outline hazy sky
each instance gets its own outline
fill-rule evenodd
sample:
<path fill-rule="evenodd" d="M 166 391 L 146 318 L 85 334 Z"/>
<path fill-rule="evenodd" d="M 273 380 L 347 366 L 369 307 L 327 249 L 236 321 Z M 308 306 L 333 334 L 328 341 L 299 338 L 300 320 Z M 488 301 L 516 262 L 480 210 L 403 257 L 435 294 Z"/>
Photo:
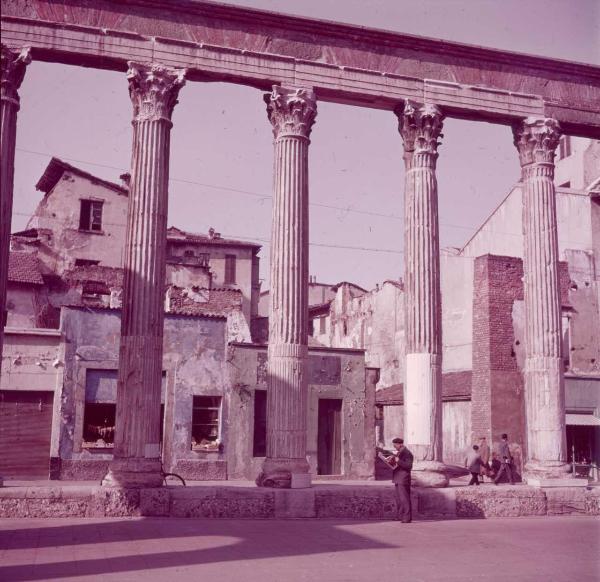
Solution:
<path fill-rule="evenodd" d="M 401 141 L 393 113 L 320 102 L 310 148 L 310 273 L 328 284 L 348 279 L 370 289 L 375 283 L 402 275 L 402 198 L 404 174 Z M 212 226 L 226 236 L 262 241 L 261 276 L 268 286 L 269 241 L 271 224 L 272 136 L 261 94 L 255 89 L 236 85 L 189 83 L 183 88 L 173 117 L 169 225 L 204 233 Z M 600 65 L 600 2 L 596 0 L 364 0 L 233 0 L 229 3 L 363 25 Z M 30 65 L 22 87 L 17 140 L 13 232 L 22 228 L 41 196 L 34 187 L 52 154 L 112 182 L 129 167 L 131 142 L 131 106 L 124 74 L 35 62 Z M 438 166 L 441 246 L 461 246 L 504 197 L 519 175 L 518 159 L 508 127 L 448 119 L 445 124 Z"/>

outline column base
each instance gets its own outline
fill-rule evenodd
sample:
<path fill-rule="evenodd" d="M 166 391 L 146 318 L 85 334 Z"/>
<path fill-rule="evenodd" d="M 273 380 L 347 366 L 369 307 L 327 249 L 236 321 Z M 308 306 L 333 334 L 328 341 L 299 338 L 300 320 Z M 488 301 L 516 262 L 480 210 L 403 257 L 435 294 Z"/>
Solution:
<path fill-rule="evenodd" d="M 571 464 L 561 461 L 530 461 L 525 464 L 523 479 L 528 484 L 534 485 L 543 481 L 572 479 L 571 468 Z"/>
<path fill-rule="evenodd" d="M 276 459 L 266 458 L 262 470 L 256 479 L 256 485 L 260 487 L 283 488 L 307 488 L 311 487 L 311 476 L 309 470 L 309 465 L 306 459 Z"/>
<path fill-rule="evenodd" d="M 437 461 L 414 461 L 411 477 L 411 482 L 414 487 L 429 488 L 440 488 L 447 487 L 449 483 L 449 479 L 446 465 Z"/>
<path fill-rule="evenodd" d="M 161 464 L 159 459 L 131 458 L 124 458 L 122 459 L 115 459 L 110 463 L 108 472 L 102 481 L 102 486 L 107 487 L 130 488 L 154 488 L 163 486 L 163 478 L 161 470 Z"/>

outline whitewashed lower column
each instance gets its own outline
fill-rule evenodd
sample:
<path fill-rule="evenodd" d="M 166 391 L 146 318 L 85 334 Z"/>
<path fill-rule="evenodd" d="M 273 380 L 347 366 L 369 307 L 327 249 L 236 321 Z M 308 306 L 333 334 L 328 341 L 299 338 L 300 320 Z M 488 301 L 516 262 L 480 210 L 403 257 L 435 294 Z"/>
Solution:
<path fill-rule="evenodd" d="M 130 94 L 134 111 L 133 126 L 134 130 L 131 175 L 124 263 L 124 282 L 114 456 L 103 484 L 109 486 L 132 487 L 153 487 L 162 485 L 159 441 L 160 423 L 165 279 L 165 263 L 171 118 L 180 88 L 184 85 L 185 70 L 170 69 L 157 65 L 144 65 L 129 63 L 128 77 Z"/>
<path fill-rule="evenodd" d="M 271 252 L 267 411 L 267 457 L 256 483 L 263 486 L 286 487 L 310 487 L 309 466 L 306 457 L 308 387 L 306 369 L 308 334 L 308 271 L 309 263 L 308 240 L 308 157 L 309 137 L 316 115 L 316 99 L 312 90 L 277 87 L 265 97 L 269 119 L 273 126 L 274 140 L 274 197 Z"/>
<path fill-rule="evenodd" d="M 405 276 L 404 280 L 405 294 L 406 375 L 404 393 L 405 443 L 414 455 L 413 480 L 417 486 L 442 487 L 449 483 L 442 460 L 442 346 L 439 235 L 436 167 L 438 139 L 442 135 L 443 115 L 436 106 L 428 104 L 422 105 L 407 102 L 396 110 L 399 121 L 399 130 L 404 143 L 405 179 Z"/>
<path fill-rule="evenodd" d="M 525 339 L 526 343 L 525 384 L 527 444 L 525 472 L 528 479 L 566 476 L 569 467 L 566 462 L 565 402 L 561 332 L 561 310 L 558 266 L 559 258 L 554 177 L 554 157 L 561 133 L 557 120 L 546 118 L 528 118 L 513 127 L 514 141 L 518 151 L 522 169 L 524 257 Z"/>
<path fill-rule="evenodd" d="M 24 78 L 27 64 L 31 61 L 30 50 L 26 48 L 14 51 L 1 44 L 1 111 L 0 134 L 0 367 L 3 344 L 4 328 L 4 319 L 8 270 L 14 182 L 14 167 L 17 121 L 17 116 L 20 106 L 20 101 L 18 90 Z"/>

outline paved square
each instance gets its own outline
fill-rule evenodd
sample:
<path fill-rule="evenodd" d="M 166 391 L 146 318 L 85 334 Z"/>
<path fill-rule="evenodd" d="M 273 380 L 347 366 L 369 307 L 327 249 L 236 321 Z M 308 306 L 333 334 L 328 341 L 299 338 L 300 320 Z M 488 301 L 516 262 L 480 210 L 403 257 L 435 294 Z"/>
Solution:
<path fill-rule="evenodd" d="M 588 517 L 553 517 L 482 520 L 422 521 L 408 525 L 386 521 L 308 520 L 213 520 L 146 518 L 124 519 L 0 519 L 0 581 L 45 580 L 172 581 L 183 580 L 230 582 L 312 581 L 345 582 L 376 580 L 416 582 L 423 581 L 452 581 L 597 582 L 600 576 L 598 552 L 600 537 L 600 519 Z"/>

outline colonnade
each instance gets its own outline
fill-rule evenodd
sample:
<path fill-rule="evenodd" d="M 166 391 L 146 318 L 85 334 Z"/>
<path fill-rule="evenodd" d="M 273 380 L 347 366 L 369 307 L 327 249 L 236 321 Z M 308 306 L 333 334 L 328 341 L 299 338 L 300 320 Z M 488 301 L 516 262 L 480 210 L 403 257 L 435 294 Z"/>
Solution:
<path fill-rule="evenodd" d="M 133 145 L 127 230 L 114 459 L 103 484 L 113 486 L 156 486 L 161 484 L 159 440 L 166 227 L 171 118 L 187 70 L 130 62 L 127 75 L 133 108 Z M 258 483 L 265 486 L 304 487 L 311 485 L 306 457 L 308 379 L 306 374 L 308 325 L 308 140 L 318 111 L 316 97 L 312 89 L 275 86 L 265 99 L 274 135 L 274 194 L 271 253 L 271 301 L 269 317 L 267 456 Z M 442 405 L 441 382 L 442 361 L 439 238 L 436 166 L 444 116 L 437 104 L 405 102 L 396 108 L 406 167 L 405 206 L 406 379 L 405 386 L 405 442 L 414 453 L 418 482 L 432 486 L 447 485 L 442 456 Z M 555 152 L 561 130 L 554 119 L 527 118 L 514 125 L 514 137 L 522 168 L 526 329 L 526 386 L 528 470 L 544 476 L 560 475 L 566 468 L 564 389 L 562 372 L 557 227 L 553 178 Z M 27 49 L 15 51 L 2 46 L 1 212 L 0 299 L 4 308 L 12 203 L 16 121 L 19 104 L 18 90 L 30 58 Z"/>

